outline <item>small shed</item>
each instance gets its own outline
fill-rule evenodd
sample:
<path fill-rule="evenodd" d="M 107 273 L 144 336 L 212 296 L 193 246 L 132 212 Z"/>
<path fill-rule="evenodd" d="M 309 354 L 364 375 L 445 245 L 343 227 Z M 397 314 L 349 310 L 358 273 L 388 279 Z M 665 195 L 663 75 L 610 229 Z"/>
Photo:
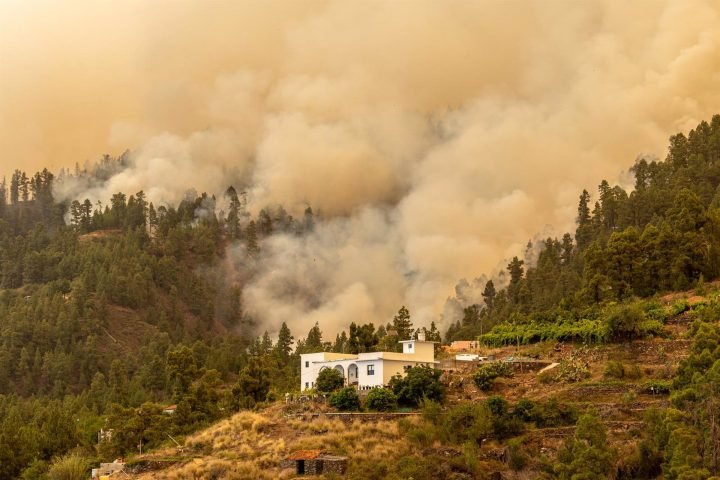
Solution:
<path fill-rule="evenodd" d="M 281 463 L 281 468 L 287 468 L 294 469 L 296 474 L 301 475 L 318 475 L 324 473 L 344 474 L 347 469 L 347 457 L 329 455 L 325 454 L 320 450 L 300 450 L 292 453 Z"/>
<path fill-rule="evenodd" d="M 454 352 L 471 352 L 477 350 L 479 347 L 479 342 L 470 340 L 463 340 L 459 341 L 453 341 L 449 346 L 448 350 Z"/>

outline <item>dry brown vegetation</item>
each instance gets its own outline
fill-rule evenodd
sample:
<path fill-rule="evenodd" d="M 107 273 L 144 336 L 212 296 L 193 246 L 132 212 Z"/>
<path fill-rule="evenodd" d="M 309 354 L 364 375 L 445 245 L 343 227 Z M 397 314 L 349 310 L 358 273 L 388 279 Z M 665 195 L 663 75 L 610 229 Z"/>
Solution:
<path fill-rule="evenodd" d="M 351 458 L 348 476 L 361 475 L 362 466 L 380 459 L 392 459 L 416 454 L 415 448 L 400 434 L 397 423 L 393 421 L 365 422 L 357 421 L 346 423 L 338 419 L 317 418 L 313 419 L 284 418 L 282 408 L 274 407 L 261 413 L 251 412 L 241 412 L 187 439 L 185 443 L 189 450 L 179 456 L 177 464 L 163 471 L 153 471 L 137 476 L 138 479 L 178 479 L 195 478 L 252 479 L 264 480 L 295 477 L 291 470 L 280 471 L 279 462 L 291 451 L 306 449 L 318 449 Z M 176 448 L 154 453 L 146 459 L 178 456 Z"/>

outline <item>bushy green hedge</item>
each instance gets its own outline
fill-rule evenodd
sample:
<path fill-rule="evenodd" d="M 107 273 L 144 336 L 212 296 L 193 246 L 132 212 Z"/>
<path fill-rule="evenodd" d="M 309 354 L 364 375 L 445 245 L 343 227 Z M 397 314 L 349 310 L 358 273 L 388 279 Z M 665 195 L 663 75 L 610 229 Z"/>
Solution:
<path fill-rule="evenodd" d="M 501 324 L 494 327 L 491 332 L 479 337 L 481 342 L 490 346 L 504 346 L 516 343 L 527 344 L 550 340 L 555 341 L 580 341 L 596 343 L 604 342 L 608 335 L 607 325 L 601 320 L 590 320 L 586 319 L 576 320 L 566 320 L 562 319 L 555 323 L 541 323 L 531 322 L 514 325 L 510 324 Z"/>
<path fill-rule="evenodd" d="M 341 373 L 334 369 L 326 368 L 319 372 L 315 385 L 317 390 L 322 393 L 331 393 L 341 388 L 344 384 L 344 379 Z"/>
<path fill-rule="evenodd" d="M 422 366 L 417 366 L 408 369 L 404 376 L 398 375 L 391 378 L 389 385 L 401 405 L 413 407 L 418 406 L 423 399 L 433 400 L 441 403 L 445 394 L 445 389 L 440 381 L 441 371 L 430 367 Z"/>
<path fill-rule="evenodd" d="M 631 304 L 620 305 L 610 304 L 601 311 L 595 310 L 581 313 L 588 314 L 589 318 L 557 317 L 554 321 L 534 316 L 521 323 L 502 323 L 497 325 L 488 333 L 480 336 L 479 340 L 486 345 L 497 347 L 515 344 L 528 344 L 546 341 L 576 341 L 588 343 L 603 343 L 612 339 L 621 340 L 643 337 L 649 335 L 660 335 L 663 330 L 663 324 L 669 315 L 655 302 L 640 302 Z"/>
<path fill-rule="evenodd" d="M 503 362 L 494 362 L 484 365 L 482 365 L 475 374 L 473 378 L 474 382 L 480 390 L 487 391 L 491 389 L 495 379 L 501 377 L 508 377 L 512 376 L 512 370 L 510 364 Z"/>
<path fill-rule="evenodd" d="M 360 410 L 360 400 L 357 392 L 354 387 L 346 387 L 330 395 L 329 404 L 341 411 L 356 411 Z"/>
<path fill-rule="evenodd" d="M 394 393 L 390 390 L 382 388 L 374 388 L 368 393 L 365 405 L 368 410 L 384 412 L 389 411 L 393 411 L 397 409 L 397 398 Z"/>

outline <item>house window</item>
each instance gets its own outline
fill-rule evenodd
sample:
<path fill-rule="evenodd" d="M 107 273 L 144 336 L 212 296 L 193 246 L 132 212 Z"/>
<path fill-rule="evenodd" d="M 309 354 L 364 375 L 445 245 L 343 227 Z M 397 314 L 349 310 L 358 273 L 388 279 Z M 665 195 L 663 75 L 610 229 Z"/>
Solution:
<path fill-rule="evenodd" d="M 367 375 L 374 375 L 374 365 L 367 365 Z"/>
<path fill-rule="evenodd" d="M 309 366 L 309 361 L 306 361 L 305 363 L 305 367 L 308 368 Z"/>
<path fill-rule="evenodd" d="M 305 388 L 308 389 L 309 387 L 309 382 L 305 382 Z"/>

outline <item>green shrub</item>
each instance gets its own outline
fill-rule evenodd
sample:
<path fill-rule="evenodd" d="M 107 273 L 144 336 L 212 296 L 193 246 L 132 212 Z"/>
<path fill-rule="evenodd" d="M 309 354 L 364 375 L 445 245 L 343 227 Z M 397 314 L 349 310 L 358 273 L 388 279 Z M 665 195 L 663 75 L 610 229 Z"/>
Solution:
<path fill-rule="evenodd" d="M 478 388 L 483 391 L 487 391 L 491 389 L 496 378 L 501 377 L 508 377 L 512 376 L 512 370 L 510 364 L 503 362 L 494 362 L 481 366 L 474 375 L 473 379 Z"/>
<path fill-rule="evenodd" d="M 604 373 L 604 378 L 623 379 L 636 380 L 642 377 L 642 371 L 638 365 L 626 365 L 619 361 L 610 360 L 606 365 Z"/>
<path fill-rule="evenodd" d="M 508 402 L 502 397 L 498 396 L 491 396 L 485 402 L 492 416 L 493 431 L 496 437 L 501 439 L 516 435 L 523 431 L 524 427 L 522 420 L 510 414 Z"/>
<path fill-rule="evenodd" d="M 47 480 L 47 473 L 49 465 L 44 461 L 37 459 L 30 463 L 28 467 L 24 469 L 21 476 L 21 480 Z"/>
<path fill-rule="evenodd" d="M 426 420 L 435 425 L 439 424 L 442 414 L 442 409 L 441 405 L 437 402 L 427 399 L 423 399 L 420 404 L 422 418 Z"/>
<path fill-rule="evenodd" d="M 670 316 L 676 316 L 681 314 L 689 310 L 690 310 L 690 305 L 686 299 L 679 299 L 672 304 L 670 308 Z"/>
<path fill-rule="evenodd" d="M 632 365 L 624 365 L 624 374 L 625 378 L 632 380 L 638 380 L 643 376 L 642 371 L 638 365 L 634 364 Z"/>
<path fill-rule="evenodd" d="M 373 388 L 368 394 L 366 400 L 366 406 L 368 410 L 383 412 L 389 412 L 397 409 L 397 398 L 392 391 L 382 388 Z"/>
<path fill-rule="evenodd" d="M 407 418 L 402 418 L 397 421 L 399 431 L 401 435 L 406 438 L 412 443 L 416 444 L 422 447 L 429 447 L 435 442 L 438 436 L 438 433 L 435 426 L 428 421 L 416 422 Z"/>
<path fill-rule="evenodd" d="M 664 324 L 670 315 L 666 308 L 663 305 L 656 301 L 650 301 L 645 303 L 643 309 L 646 317 L 651 320 L 655 320 L 660 322 Z"/>
<path fill-rule="evenodd" d="M 529 457 L 524 451 L 523 446 L 523 442 L 521 438 L 513 438 L 507 442 L 508 464 L 511 469 L 515 471 L 519 471 L 525 468 L 529 462 Z"/>
<path fill-rule="evenodd" d="M 487 398 L 486 403 L 490 411 L 493 416 L 505 416 L 508 412 L 508 402 L 502 397 L 498 395 L 495 395 Z"/>
<path fill-rule="evenodd" d="M 358 411 L 360 408 L 360 400 L 357 392 L 354 387 L 346 387 L 330 395 L 329 404 L 341 411 Z"/>
<path fill-rule="evenodd" d="M 443 401 L 445 389 L 440 381 L 441 371 L 430 367 L 422 366 L 418 366 L 407 369 L 405 376 L 396 375 L 390 381 L 390 387 L 397 398 L 400 404 L 413 407 L 418 406 L 423 399 L 427 399 L 439 402 Z"/>
<path fill-rule="evenodd" d="M 604 373 L 604 378 L 609 378 L 622 379 L 624 376 L 624 368 L 623 364 L 619 361 L 611 360 L 606 365 Z"/>
<path fill-rule="evenodd" d="M 616 451 L 608 445 L 607 428 L 598 417 L 592 414 L 583 414 L 578 421 L 574 435 L 565 439 L 563 447 L 558 451 L 554 469 L 557 476 L 561 479 L 577 479 L 598 480 L 608 478 L 615 464 Z"/>
<path fill-rule="evenodd" d="M 571 383 L 575 382 L 579 382 L 589 377 L 590 375 L 589 369 L 585 363 L 578 359 L 571 359 L 569 360 L 562 360 L 559 365 L 554 371 L 554 380 L 560 382 L 567 382 Z"/>
<path fill-rule="evenodd" d="M 485 403 L 478 404 L 464 403 L 456 406 L 448 410 L 443 420 L 440 430 L 440 434 L 443 439 L 449 443 L 460 444 L 467 442 L 475 442 L 479 443 L 484 439 L 489 437 L 493 432 L 492 414 Z"/>
<path fill-rule="evenodd" d="M 532 420 L 532 413 L 536 406 L 534 402 L 528 399 L 523 398 L 518 401 L 515 406 L 513 412 L 516 417 L 522 421 L 528 422 Z"/>
<path fill-rule="evenodd" d="M 67 455 L 56 460 L 51 466 L 48 472 L 48 480 L 85 480 L 87 477 L 89 468 L 87 460 L 77 455 L 71 454 L 73 455 Z"/>
<path fill-rule="evenodd" d="M 557 399 L 553 398 L 545 402 L 537 402 L 532 410 L 532 420 L 538 428 L 574 425 L 578 417 L 578 412 L 572 405 L 559 402 Z"/>
<path fill-rule="evenodd" d="M 344 379 L 341 373 L 334 369 L 326 368 L 319 372 L 315 385 L 315 388 L 321 393 L 331 393 L 343 387 L 344 383 Z"/>
<path fill-rule="evenodd" d="M 480 455 L 479 448 L 477 442 L 465 442 L 462 447 L 462 455 L 458 458 L 462 460 L 462 468 L 468 473 L 478 472 L 479 468 L 479 459 Z"/>
<path fill-rule="evenodd" d="M 608 326 L 608 332 L 611 337 L 617 340 L 631 340 L 640 337 L 644 335 L 643 324 L 646 320 L 645 313 L 636 305 L 627 305 L 613 308 L 607 317 L 606 321 Z"/>

